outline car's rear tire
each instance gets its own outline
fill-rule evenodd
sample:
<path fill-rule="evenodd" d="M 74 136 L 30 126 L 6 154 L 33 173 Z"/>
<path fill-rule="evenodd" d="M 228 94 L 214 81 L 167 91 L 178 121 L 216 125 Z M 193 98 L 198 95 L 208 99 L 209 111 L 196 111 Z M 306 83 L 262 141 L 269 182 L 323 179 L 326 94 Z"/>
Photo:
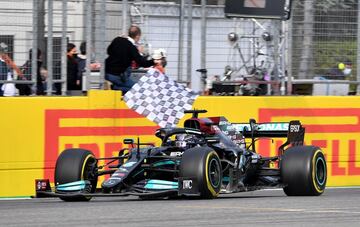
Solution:
<path fill-rule="evenodd" d="M 85 190 L 84 192 L 92 193 L 95 192 L 97 183 L 97 177 L 94 171 L 94 166 L 96 166 L 96 159 L 92 152 L 82 149 L 67 149 L 62 152 L 58 158 L 56 162 L 55 171 L 55 185 L 59 185 L 63 184 L 82 180 L 86 180 L 90 181 L 90 187 Z M 59 198 L 66 201 L 88 201 L 92 198 L 89 196 L 82 196 L 73 196 L 69 197 L 65 196 Z"/>
<path fill-rule="evenodd" d="M 285 150 L 284 154 L 281 158 L 281 162 L 280 166 L 281 176 L 282 181 L 285 185 L 284 190 L 285 194 L 289 196 L 316 196 L 321 195 L 324 191 L 326 186 L 327 176 L 327 168 L 325 159 L 324 155 L 322 151 L 319 147 L 311 146 L 295 146 Z"/>
<path fill-rule="evenodd" d="M 198 184 L 198 189 L 200 193 L 200 198 L 207 199 L 211 199 L 215 198 L 219 195 L 221 187 L 222 179 L 222 169 L 220 160 L 216 152 L 212 149 L 208 147 L 196 147 L 185 151 L 182 157 L 180 167 L 180 177 L 195 177 Z"/>

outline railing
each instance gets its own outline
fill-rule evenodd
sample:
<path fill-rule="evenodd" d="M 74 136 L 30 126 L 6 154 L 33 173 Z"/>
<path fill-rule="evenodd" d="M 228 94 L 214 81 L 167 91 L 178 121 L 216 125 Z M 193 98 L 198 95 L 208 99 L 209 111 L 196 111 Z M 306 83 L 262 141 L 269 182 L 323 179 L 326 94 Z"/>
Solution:
<path fill-rule="evenodd" d="M 358 81 L 340 80 L 313 79 L 295 80 L 293 79 L 290 86 L 292 89 L 291 94 L 310 95 L 348 95 L 349 93 L 347 85 L 353 84 L 358 85 L 360 84 Z M 287 82 L 275 81 L 246 80 L 240 81 L 216 81 L 212 83 L 212 91 L 217 95 L 243 95 L 241 91 L 243 89 L 253 89 L 253 94 L 246 94 L 249 95 L 280 95 L 278 94 L 271 94 L 271 87 L 276 86 L 283 86 L 287 87 Z M 311 85 L 311 87 L 306 88 L 302 89 L 308 91 L 298 92 L 295 88 L 299 85 Z M 263 91 L 263 94 L 256 94 L 256 90 L 260 89 L 265 89 L 266 92 Z M 259 85 L 268 85 L 265 87 L 259 88 Z M 318 85 L 326 85 L 325 87 L 319 86 L 313 86 Z M 337 86 L 342 85 L 344 86 Z"/>

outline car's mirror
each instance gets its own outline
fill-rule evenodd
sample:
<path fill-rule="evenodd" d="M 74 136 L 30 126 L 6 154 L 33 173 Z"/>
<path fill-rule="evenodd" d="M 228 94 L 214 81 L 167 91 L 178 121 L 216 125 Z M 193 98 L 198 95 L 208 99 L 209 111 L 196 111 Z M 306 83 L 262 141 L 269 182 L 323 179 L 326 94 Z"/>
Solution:
<path fill-rule="evenodd" d="M 123 142 L 125 144 L 134 144 L 134 139 L 124 139 Z"/>

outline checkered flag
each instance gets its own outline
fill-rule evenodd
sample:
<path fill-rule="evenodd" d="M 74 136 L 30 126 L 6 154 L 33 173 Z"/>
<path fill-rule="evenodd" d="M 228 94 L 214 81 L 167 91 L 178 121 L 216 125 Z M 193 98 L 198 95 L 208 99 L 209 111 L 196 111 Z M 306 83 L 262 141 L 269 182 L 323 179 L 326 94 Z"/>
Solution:
<path fill-rule="evenodd" d="M 190 110 L 198 94 L 186 87 L 172 80 L 167 76 L 156 69 L 150 69 L 145 75 L 141 77 L 137 84 L 134 85 L 131 90 L 124 95 L 124 100 L 129 108 L 146 117 L 157 124 L 161 127 L 175 127 L 183 116 L 185 110 Z"/>

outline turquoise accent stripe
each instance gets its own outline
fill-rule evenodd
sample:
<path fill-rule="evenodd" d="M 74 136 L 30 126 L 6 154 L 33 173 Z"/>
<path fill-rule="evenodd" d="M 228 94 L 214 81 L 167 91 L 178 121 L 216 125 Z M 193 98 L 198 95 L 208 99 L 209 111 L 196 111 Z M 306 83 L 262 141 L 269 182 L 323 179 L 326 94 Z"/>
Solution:
<path fill-rule="evenodd" d="M 145 171 L 143 170 L 145 169 L 141 169 L 140 171 L 133 175 L 133 177 L 135 177 L 139 174 Z"/>
<path fill-rule="evenodd" d="M 171 165 L 175 164 L 175 162 L 170 160 L 166 161 L 161 161 L 154 164 L 152 165 L 155 167 L 161 166 L 164 165 Z"/>
<path fill-rule="evenodd" d="M 56 190 L 61 191 L 74 191 L 81 190 L 85 189 L 86 183 L 85 181 L 75 181 L 77 182 L 72 182 L 64 184 L 58 185 L 56 186 Z"/>
<path fill-rule="evenodd" d="M 229 182 L 230 181 L 230 177 L 223 177 L 222 182 Z"/>
<path fill-rule="evenodd" d="M 167 181 L 163 180 L 149 180 L 145 186 L 145 189 L 177 189 L 178 187 L 178 182 Z"/>

